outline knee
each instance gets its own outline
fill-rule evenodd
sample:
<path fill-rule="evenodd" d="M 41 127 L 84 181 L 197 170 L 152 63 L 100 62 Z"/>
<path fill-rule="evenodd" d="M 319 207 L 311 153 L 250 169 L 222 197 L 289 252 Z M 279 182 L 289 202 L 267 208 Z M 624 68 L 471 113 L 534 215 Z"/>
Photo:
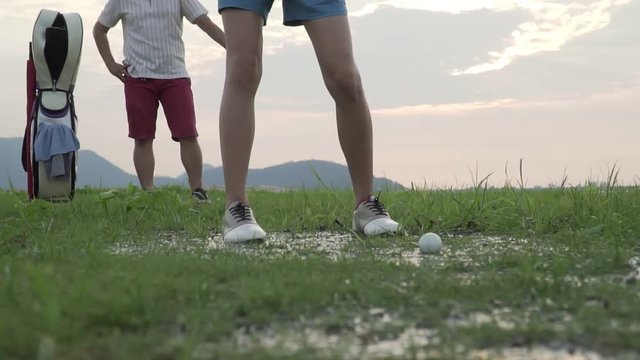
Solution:
<path fill-rule="evenodd" d="M 253 89 L 257 90 L 262 74 L 262 66 L 260 58 L 257 56 L 229 56 L 227 64 L 227 80 L 233 85 L 247 89 Z"/>
<path fill-rule="evenodd" d="M 353 67 L 349 67 L 345 68 L 339 68 L 329 71 L 325 78 L 325 83 L 329 92 L 335 100 L 352 101 L 358 101 L 364 97 L 364 93 L 361 78 L 357 68 Z"/>

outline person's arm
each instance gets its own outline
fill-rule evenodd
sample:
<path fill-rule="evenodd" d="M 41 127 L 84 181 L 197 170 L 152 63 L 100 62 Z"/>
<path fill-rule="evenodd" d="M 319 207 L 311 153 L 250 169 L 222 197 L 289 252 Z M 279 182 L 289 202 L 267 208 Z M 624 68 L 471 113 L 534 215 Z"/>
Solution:
<path fill-rule="evenodd" d="M 93 29 L 93 35 L 96 45 L 101 56 L 110 73 L 124 83 L 126 77 L 128 77 L 127 67 L 115 61 L 111 51 L 107 34 L 110 29 L 99 22 L 96 22 Z"/>
<path fill-rule="evenodd" d="M 208 35 L 212 39 L 222 46 L 224 48 L 226 48 L 225 34 L 221 28 L 214 24 L 207 14 L 205 14 L 196 18 L 193 22 L 196 25 Z"/>

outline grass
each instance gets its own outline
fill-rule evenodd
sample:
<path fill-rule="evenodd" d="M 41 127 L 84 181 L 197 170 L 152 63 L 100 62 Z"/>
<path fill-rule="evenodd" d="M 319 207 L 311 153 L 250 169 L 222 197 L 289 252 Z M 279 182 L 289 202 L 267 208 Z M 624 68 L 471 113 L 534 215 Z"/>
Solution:
<path fill-rule="evenodd" d="M 72 203 L 60 204 L 27 200 L 24 192 L 0 191 L 0 359 L 115 359 L 358 358 L 376 355 L 366 352 L 366 346 L 397 339 L 411 329 L 432 333 L 430 341 L 413 340 L 398 357 L 471 358 L 477 349 L 504 349 L 515 346 L 564 344 L 611 356 L 640 355 L 640 292 L 629 262 L 640 258 L 640 187 L 616 187 L 613 175 L 608 183 L 537 190 L 515 187 L 489 188 L 483 178 L 471 190 L 411 190 L 381 194 L 391 214 L 404 225 L 405 233 L 393 238 L 344 237 L 333 246 L 323 247 L 324 238 L 349 233 L 352 200 L 350 193 L 325 189 L 275 193 L 255 190 L 249 195 L 262 226 L 279 238 L 247 248 L 228 248 L 218 245 L 224 193 L 211 191 L 212 204 L 195 207 L 185 188 L 163 188 L 148 194 L 131 188 L 110 190 L 81 189 Z M 437 256 L 420 256 L 416 249 L 417 236 L 429 230 L 444 235 L 444 252 Z M 304 238 L 316 232 L 325 232 L 310 240 Z"/>

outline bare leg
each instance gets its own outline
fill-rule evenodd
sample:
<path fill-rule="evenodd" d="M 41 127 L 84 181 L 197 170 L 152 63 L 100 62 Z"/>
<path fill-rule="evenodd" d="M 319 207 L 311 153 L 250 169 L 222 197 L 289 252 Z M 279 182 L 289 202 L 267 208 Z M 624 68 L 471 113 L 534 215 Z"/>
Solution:
<path fill-rule="evenodd" d="M 190 187 L 192 191 L 199 188 L 202 188 L 202 174 L 203 162 L 201 149 L 196 136 L 191 138 L 186 138 L 180 139 L 180 144 L 181 160 L 187 174 Z"/>
<path fill-rule="evenodd" d="M 263 18 L 252 12 L 234 8 L 223 10 L 222 16 L 226 37 L 226 46 L 227 54 L 225 82 L 220 113 L 220 129 L 221 151 L 227 197 L 226 202 L 227 207 L 234 201 L 243 201 L 246 205 L 248 201 L 246 194 L 246 180 L 255 130 L 255 97 L 262 74 L 262 32 Z"/>
<path fill-rule="evenodd" d="M 356 204 L 366 200 L 373 190 L 373 169 L 372 128 L 370 113 L 357 67 L 353 55 L 351 36 L 347 16 L 336 16 L 305 22 L 305 27 L 313 44 L 320 66 L 325 84 L 336 105 L 337 124 L 340 143 L 347 162 L 353 185 Z"/>
<path fill-rule="evenodd" d="M 135 139 L 134 153 L 133 156 L 134 164 L 141 187 L 144 190 L 149 190 L 153 188 L 153 178 L 155 163 L 153 148 L 153 139 L 147 139 L 143 140 Z"/>

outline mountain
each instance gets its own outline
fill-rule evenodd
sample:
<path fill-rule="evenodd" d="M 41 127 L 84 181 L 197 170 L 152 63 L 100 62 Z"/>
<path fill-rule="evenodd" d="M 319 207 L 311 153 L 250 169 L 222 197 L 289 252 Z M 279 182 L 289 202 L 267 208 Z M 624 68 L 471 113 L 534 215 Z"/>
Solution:
<path fill-rule="evenodd" d="M 249 169 L 247 184 L 251 186 L 262 186 L 272 188 L 317 188 L 326 186 L 330 188 L 345 189 L 351 186 L 348 170 L 346 166 L 332 162 L 316 160 L 309 160 L 282 164 L 259 169 Z M 127 173 L 93 151 L 85 150 L 80 150 L 78 157 L 78 168 L 77 187 L 81 188 L 87 186 L 102 188 L 124 187 L 131 183 L 137 184 L 137 179 L 135 175 Z M 0 188 L 7 189 L 13 188 L 22 190 L 26 189 L 26 174 L 22 168 L 21 160 L 22 138 L 0 138 Z M 204 164 L 203 179 L 206 187 L 223 186 L 224 182 L 222 168 Z M 156 177 L 154 180 L 157 186 L 168 185 L 183 185 L 187 184 L 186 174 L 176 177 Z M 401 189 L 402 185 L 385 178 L 374 178 L 374 189 Z"/>
<path fill-rule="evenodd" d="M 88 186 L 102 188 L 109 188 L 126 186 L 131 183 L 138 184 L 137 177 L 124 171 L 96 153 L 89 150 L 80 150 L 78 156 L 78 168 L 77 185 L 79 188 Z M 179 184 L 176 179 L 169 177 L 156 177 L 154 180 L 158 185 Z"/>
<path fill-rule="evenodd" d="M 24 189 L 26 186 L 26 176 L 23 170 L 21 162 L 22 138 L 0 138 L 0 187 L 5 189 L 10 188 L 13 186 L 19 189 Z"/>
<path fill-rule="evenodd" d="M 136 176 L 127 173 L 93 151 L 87 150 L 80 150 L 78 156 L 78 173 L 76 186 L 80 188 L 88 186 L 103 188 L 121 187 L 126 186 L 130 183 L 138 184 Z M 13 188 L 22 190 L 26 189 L 26 174 L 23 169 L 21 162 L 22 138 L 0 138 L 0 188 L 8 189 L 13 186 Z M 160 184 L 178 184 L 179 182 L 175 179 L 167 177 L 157 177 L 156 181 Z"/>
<path fill-rule="evenodd" d="M 261 186 L 271 188 L 316 188 L 325 187 L 339 189 L 345 189 L 351 187 L 351 182 L 347 167 L 343 165 L 327 161 L 315 160 L 291 162 L 259 169 L 250 169 L 247 178 L 247 186 Z M 214 167 L 206 164 L 203 173 L 203 181 L 208 186 L 224 186 L 222 167 Z M 403 185 L 385 178 L 374 178 L 374 189 L 400 189 Z M 183 173 L 178 179 L 180 183 L 186 183 L 186 177 Z"/>

